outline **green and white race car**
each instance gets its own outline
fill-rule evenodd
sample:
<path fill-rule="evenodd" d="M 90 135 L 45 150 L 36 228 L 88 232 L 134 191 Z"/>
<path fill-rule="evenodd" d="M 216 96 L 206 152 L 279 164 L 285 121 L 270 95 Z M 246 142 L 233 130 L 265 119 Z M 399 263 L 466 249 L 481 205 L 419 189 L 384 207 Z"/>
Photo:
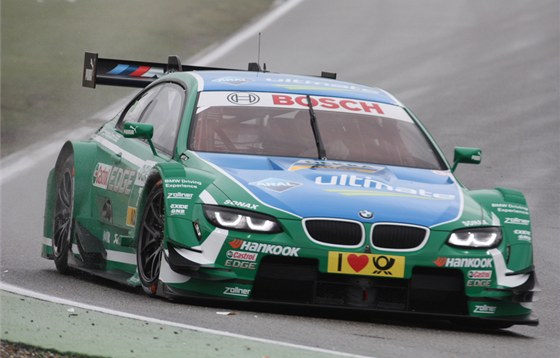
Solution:
<path fill-rule="evenodd" d="M 165 64 L 99 58 L 97 54 L 85 53 L 83 86 L 113 85 L 143 88 L 123 110 L 87 140 L 66 142 L 48 178 L 42 256 L 53 260 L 62 274 L 73 268 L 142 288 L 150 295 L 169 297 L 205 297 L 256 302 L 275 302 L 440 317 L 454 321 L 466 321 L 488 327 L 507 327 L 515 324 L 538 325 L 531 308 L 536 285 L 530 215 L 524 196 L 518 191 L 503 188 L 470 191 L 452 175 L 458 163 L 480 163 L 481 149 L 456 147 L 454 161 L 450 166 L 423 125 L 403 104 L 381 89 L 335 80 L 336 74 L 324 73 L 320 78 L 263 72 L 258 64 L 250 64 L 248 71 L 185 66 L 174 56 Z"/>

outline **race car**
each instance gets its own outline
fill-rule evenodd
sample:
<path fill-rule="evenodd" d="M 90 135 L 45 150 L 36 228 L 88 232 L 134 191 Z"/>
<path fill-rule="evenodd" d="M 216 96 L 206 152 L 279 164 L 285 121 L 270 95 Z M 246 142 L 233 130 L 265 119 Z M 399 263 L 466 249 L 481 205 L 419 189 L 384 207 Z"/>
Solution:
<path fill-rule="evenodd" d="M 318 77 L 267 72 L 258 63 L 250 63 L 248 71 L 183 65 L 176 56 L 170 56 L 167 64 L 101 58 L 95 53 L 85 53 L 82 85 L 93 88 L 100 84 L 142 88 L 115 118 L 109 121 L 87 140 L 65 142 L 48 178 L 42 256 L 53 260 L 61 274 L 74 268 L 140 288 L 151 296 L 212 298 L 252 302 L 272 302 L 435 317 L 499 328 L 539 324 L 531 306 L 538 287 L 534 268 L 530 212 L 523 194 L 511 189 L 467 190 L 453 174 L 458 163 L 480 164 L 480 148 L 456 147 L 450 164 L 420 121 L 392 95 L 381 89 L 337 80 L 334 73 L 324 72 Z"/>

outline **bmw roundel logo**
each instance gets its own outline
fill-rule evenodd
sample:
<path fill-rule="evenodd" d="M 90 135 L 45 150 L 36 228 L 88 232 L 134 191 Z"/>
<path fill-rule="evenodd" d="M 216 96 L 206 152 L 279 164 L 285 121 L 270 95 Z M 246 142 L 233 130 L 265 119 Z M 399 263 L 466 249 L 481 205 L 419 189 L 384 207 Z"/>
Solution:
<path fill-rule="evenodd" d="M 259 102 L 260 98 L 256 94 L 252 93 L 244 92 L 239 92 L 235 93 L 232 93 L 227 96 L 227 100 L 231 103 L 239 105 L 251 105 Z"/>
<path fill-rule="evenodd" d="M 360 211 L 359 212 L 359 216 L 365 219 L 370 219 L 374 217 L 374 213 L 370 211 L 366 210 L 362 210 Z"/>

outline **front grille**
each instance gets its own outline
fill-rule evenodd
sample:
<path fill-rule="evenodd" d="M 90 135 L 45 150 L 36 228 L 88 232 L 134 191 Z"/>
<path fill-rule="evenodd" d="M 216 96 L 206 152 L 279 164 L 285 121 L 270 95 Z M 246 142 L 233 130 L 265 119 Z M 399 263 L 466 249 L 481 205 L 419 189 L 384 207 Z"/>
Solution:
<path fill-rule="evenodd" d="M 427 235 L 427 229 L 418 227 L 398 225 L 388 224 L 379 224 L 374 227 L 372 235 L 372 243 L 374 247 L 382 249 L 389 249 L 400 250 L 413 249 L 419 247 L 424 241 Z"/>
<path fill-rule="evenodd" d="M 363 239 L 363 232 L 362 227 L 359 223 L 355 222 L 332 220 L 311 219 L 305 221 L 305 227 L 307 232 L 312 239 L 318 242 L 329 244 L 345 246 L 355 246 L 360 244 Z"/>

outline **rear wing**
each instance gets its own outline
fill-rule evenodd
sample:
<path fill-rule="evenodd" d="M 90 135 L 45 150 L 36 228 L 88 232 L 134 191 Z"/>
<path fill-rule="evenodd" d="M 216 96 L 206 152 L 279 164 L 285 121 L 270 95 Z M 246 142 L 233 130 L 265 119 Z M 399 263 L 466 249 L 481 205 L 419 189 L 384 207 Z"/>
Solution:
<path fill-rule="evenodd" d="M 99 58 L 97 53 L 85 52 L 82 81 L 82 86 L 90 88 L 94 88 L 98 85 L 105 85 L 144 88 L 163 75 L 170 72 L 181 71 L 206 71 L 210 70 L 235 71 L 244 71 L 240 69 L 233 69 L 202 66 L 182 65 L 178 56 L 169 56 L 167 63 L 146 62 L 126 60 Z M 259 63 L 250 62 L 248 66 L 248 71 L 261 72 L 266 72 L 266 64 L 263 71 Z M 320 77 L 332 79 L 336 79 L 336 73 L 326 72 L 322 72 Z"/>
<path fill-rule="evenodd" d="M 182 65 L 177 56 L 168 56 L 168 63 L 163 63 L 145 62 L 126 60 L 99 58 L 97 53 L 86 52 L 84 59 L 82 86 L 91 88 L 95 88 L 98 85 L 105 85 L 143 88 L 166 73 L 178 71 L 193 71 L 216 70 L 242 71 L 238 69 L 232 69 L 186 65 Z M 262 71 L 257 63 L 249 63 L 249 71 Z"/>

